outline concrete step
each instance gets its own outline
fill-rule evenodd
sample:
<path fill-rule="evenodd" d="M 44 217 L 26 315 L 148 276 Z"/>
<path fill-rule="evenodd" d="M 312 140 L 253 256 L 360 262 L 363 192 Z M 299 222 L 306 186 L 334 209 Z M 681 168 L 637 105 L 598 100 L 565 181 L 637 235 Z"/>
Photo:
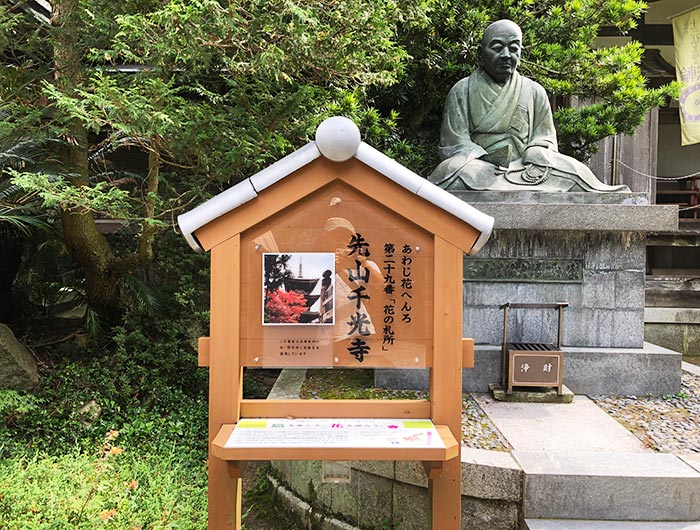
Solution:
<path fill-rule="evenodd" d="M 526 519 L 557 519 L 635 521 L 700 521 L 700 472 L 689 463 L 671 454 L 653 453 L 554 453 L 513 451 L 513 455 L 524 471 L 523 512 Z"/>
<path fill-rule="evenodd" d="M 700 521 L 690 522 L 663 522 L 641 521 L 598 521 L 582 520 L 526 519 L 523 530 L 700 530 Z"/>

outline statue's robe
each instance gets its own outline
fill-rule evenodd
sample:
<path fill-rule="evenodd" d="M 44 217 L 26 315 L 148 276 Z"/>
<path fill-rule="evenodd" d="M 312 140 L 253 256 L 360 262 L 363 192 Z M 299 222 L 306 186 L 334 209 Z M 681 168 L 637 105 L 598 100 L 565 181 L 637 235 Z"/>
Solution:
<path fill-rule="evenodd" d="M 496 190 L 580 191 L 603 192 L 630 191 L 627 186 L 611 186 L 601 183 L 587 166 L 575 159 L 558 152 L 555 128 L 547 94 L 539 84 L 515 72 L 507 83 L 502 86 L 493 81 L 480 67 L 476 72 L 456 84 L 449 93 L 446 101 L 441 132 L 440 153 L 443 160 L 429 177 L 430 181 L 446 189 Z"/>

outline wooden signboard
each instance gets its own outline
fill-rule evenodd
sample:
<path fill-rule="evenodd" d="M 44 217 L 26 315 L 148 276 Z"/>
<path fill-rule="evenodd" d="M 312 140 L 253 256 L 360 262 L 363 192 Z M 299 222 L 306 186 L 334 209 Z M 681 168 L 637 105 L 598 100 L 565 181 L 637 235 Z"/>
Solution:
<path fill-rule="evenodd" d="M 241 321 L 241 356 L 243 366 L 428 367 L 432 352 L 432 327 L 426 317 L 432 309 L 434 243 L 432 236 L 412 223 L 407 222 L 343 182 L 335 182 L 243 234 L 241 272 L 248 307 Z M 296 320 L 291 314 L 297 306 L 284 306 L 285 301 L 294 302 L 289 293 L 303 293 L 309 302 L 311 311 L 301 312 Z M 282 279 L 285 274 L 295 278 Z"/>
<path fill-rule="evenodd" d="M 345 118 L 334 118 L 329 137 L 317 134 L 317 143 L 302 149 L 258 175 L 225 198 L 216 198 L 179 219 L 184 235 L 196 250 L 211 250 L 211 336 L 200 339 L 200 365 L 210 367 L 209 529 L 240 528 L 240 471 L 247 460 L 422 460 L 430 480 L 433 529 L 456 530 L 460 527 L 461 368 L 473 366 L 473 340 L 462 338 L 462 253 L 476 251 L 487 239 L 494 222 L 366 145 Z M 241 400 L 243 367 L 275 367 L 407 367 L 430 368 L 430 400 Z M 337 144 L 350 154 L 337 157 Z M 348 141 L 348 129 L 357 140 Z"/>

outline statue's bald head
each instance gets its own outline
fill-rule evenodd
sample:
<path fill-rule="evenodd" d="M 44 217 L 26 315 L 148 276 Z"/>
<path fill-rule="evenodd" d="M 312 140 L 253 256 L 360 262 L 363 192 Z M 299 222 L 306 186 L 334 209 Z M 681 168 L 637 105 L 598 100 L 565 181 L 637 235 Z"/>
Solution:
<path fill-rule="evenodd" d="M 508 19 L 504 19 L 493 22 L 486 28 L 483 34 L 481 45 L 484 46 L 488 44 L 491 40 L 497 36 L 508 35 L 518 35 L 522 41 L 522 31 L 518 24 Z"/>
<path fill-rule="evenodd" d="M 514 73 L 519 63 L 522 49 L 522 32 L 519 26 L 512 21 L 504 19 L 495 22 L 488 26 L 485 31 L 478 49 L 479 64 L 493 80 L 502 85 L 507 82 Z"/>

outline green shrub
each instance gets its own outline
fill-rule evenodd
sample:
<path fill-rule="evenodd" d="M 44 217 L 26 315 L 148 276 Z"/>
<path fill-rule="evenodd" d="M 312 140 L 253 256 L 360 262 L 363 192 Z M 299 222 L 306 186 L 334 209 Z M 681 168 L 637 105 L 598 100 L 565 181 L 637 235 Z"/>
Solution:
<path fill-rule="evenodd" d="M 0 417 L 5 425 L 12 425 L 21 420 L 26 414 L 37 410 L 40 400 L 32 394 L 26 394 L 13 390 L 0 390 Z"/>
<path fill-rule="evenodd" d="M 160 259 L 146 274 L 161 304 L 142 304 L 136 296 L 118 325 L 104 330 L 104 336 L 90 338 L 74 325 L 69 330 L 65 322 L 43 320 L 29 323 L 24 338 L 39 357 L 41 384 L 34 394 L 0 390 L 0 530 L 68 529 L 206 529 L 207 389 L 207 370 L 197 367 L 196 338 L 207 333 L 208 313 L 201 309 L 206 303 L 208 269 L 202 258 L 174 243 L 169 235 L 160 242 Z"/>
<path fill-rule="evenodd" d="M 197 452 L 206 446 L 207 405 L 206 370 L 198 368 L 187 325 L 177 321 L 152 320 L 149 327 L 123 326 L 115 331 L 113 343 L 100 352 L 61 352 L 50 369 L 42 369 L 41 386 L 35 395 L 0 394 L 0 440 L 10 440 L 17 450 L 22 447 L 62 455 L 69 448 L 78 447 L 85 450 L 94 445 L 107 430 L 118 429 L 131 441 L 153 447 L 176 444 Z M 161 326 L 160 330 L 147 339 L 154 326 Z"/>
<path fill-rule="evenodd" d="M 198 459 L 206 450 L 207 430 L 207 370 L 197 367 L 196 341 L 199 336 L 207 334 L 208 314 L 204 309 L 208 293 L 208 259 L 191 252 L 177 234 L 165 233 L 157 245 L 158 258 L 144 274 L 159 304 L 138 304 L 138 297 L 130 304 L 121 321 L 98 338 L 89 338 L 79 329 L 66 329 L 66 324 L 37 323 L 29 328 L 27 340 L 41 360 L 41 384 L 35 395 L 0 394 L 0 442 L 8 451 L 32 454 L 37 450 L 54 455 L 62 455 L 71 450 L 89 451 L 109 429 L 118 429 L 125 440 L 153 451 L 174 446 Z"/>

